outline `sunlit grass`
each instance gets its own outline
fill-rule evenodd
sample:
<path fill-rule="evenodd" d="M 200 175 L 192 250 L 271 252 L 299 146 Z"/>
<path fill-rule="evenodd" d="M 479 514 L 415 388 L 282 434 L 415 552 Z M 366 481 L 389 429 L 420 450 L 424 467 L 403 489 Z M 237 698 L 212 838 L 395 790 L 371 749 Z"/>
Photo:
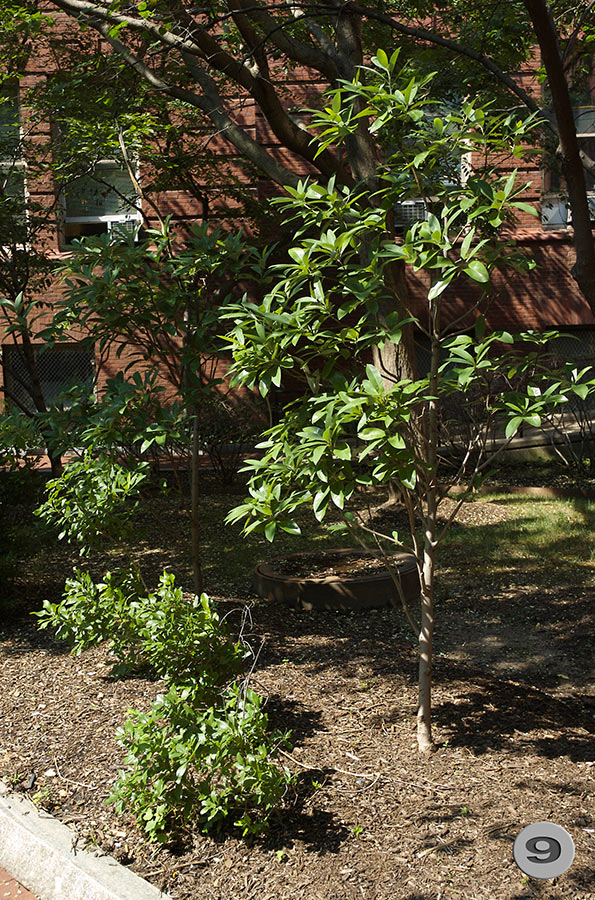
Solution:
<path fill-rule="evenodd" d="M 445 540 L 440 552 L 440 561 L 452 571 L 453 563 L 464 559 L 468 571 L 480 575 L 530 572 L 535 579 L 549 583 L 556 573 L 563 575 L 565 580 L 576 581 L 593 576 L 595 572 L 595 502 L 581 499 L 555 500 L 496 493 L 482 496 L 480 500 L 505 505 L 511 514 L 510 519 L 493 525 L 468 527 L 455 526 Z"/>

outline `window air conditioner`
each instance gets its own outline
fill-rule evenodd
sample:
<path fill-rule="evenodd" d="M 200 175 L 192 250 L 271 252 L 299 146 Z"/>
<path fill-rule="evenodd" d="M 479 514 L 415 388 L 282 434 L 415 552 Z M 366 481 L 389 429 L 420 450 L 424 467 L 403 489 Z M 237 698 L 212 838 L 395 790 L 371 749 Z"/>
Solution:
<path fill-rule="evenodd" d="M 138 237 L 141 223 L 137 216 L 115 216 L 107 219 L 107 232 L 112 240 L 127 240 L 131 235 L 135 241 L 138 241 Z"/>
<path fill-rule="evenodd" d="M 570 215 L 567 203 L 559 197 L 552 196 L 543 199 L 542 204 L 541 217 L 542 225 L 546 227 L 559 228 L 565 227 L 570 222 Z"/>
<path fill-rule="evenodd" d="M 587 196 L 591 222 L 595 222 L 595 193 L 588 193 Z M 572 217 L 571 210 L 568 204 L 565 205 L 567 213 L 566 223 L 571 225 L 572 221 Z"/>
<path fill-rule="evenodd" d="M 395 225 L 398 227 L 406 227 L 416 222 L 426 221 L 428 217 L 428 211 L 425 201 L 418 199 L 406 200 L 398 202 L 395 206 Z"/>

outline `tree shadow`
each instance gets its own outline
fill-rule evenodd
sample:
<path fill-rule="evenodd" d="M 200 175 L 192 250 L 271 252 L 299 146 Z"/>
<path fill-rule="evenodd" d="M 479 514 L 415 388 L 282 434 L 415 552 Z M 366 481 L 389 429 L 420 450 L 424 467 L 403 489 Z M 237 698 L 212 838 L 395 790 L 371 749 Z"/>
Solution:
<path fill-rule="evenodd" d="M 457 698 L 457 703 L 445 699 L 434 706 L 434 719 L 440 726 L 450 745 L 472 749 L 476 754 L 506 746 L 507 738 L 514 735 L 515 747 L 524 747 L 549 759 L 567 755 L 574 761 L 589 761 L 595 757 L 595 744 L 593 740 L 594 722 L 590 705 L 582 698 L 557 698 L 531 686 L 474 674 L 470 679 L 468 670 L 451 664 L 442 666 L 442 660 L 435 673 L 435 683 L 451 684 L 455 680 L 468 680 L 468 690 Z M 553 728 L 564 731 L 552 738 L 546 733 Z"/>
<path fill-rule="evenodd" d="M 26 653 L 44 650 L 55 656 L 70 655 L 71 649 L 67 642 L 56 639 L 51 631 L 39 629 L 30 614 L 26 618 L 23 612 L 23 619 L 13 620 L 5 623 L 0 633 L 0 648 L 6 656 L 15 656 Z"/>

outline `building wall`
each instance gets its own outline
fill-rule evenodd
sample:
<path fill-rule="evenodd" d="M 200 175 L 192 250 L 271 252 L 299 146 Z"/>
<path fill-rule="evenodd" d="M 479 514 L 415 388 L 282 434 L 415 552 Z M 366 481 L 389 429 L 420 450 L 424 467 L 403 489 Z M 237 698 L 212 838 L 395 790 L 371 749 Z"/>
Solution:
<path fill-rule="evenodd" d="M 582 329 L 595 327 L 594 317 L 575 284 L 570 273 L 573 256 L 571 233 L 567 228 L 549 229 L 527 213 L 520 213 L 517 224 L 511 234 L 520 247 L 538 265 L 534 271 L 524 275 L 504 270 L 494 275 L 486 314 L 489 327 L 515 331 L 530 328 L 543 329 L 555 326 Z M 237 119 L 257 141 L 275 153 L 301 174 L 308 175 L 308 165 L 281 147 L 264 118 L 251 100 L 238 100 Z M 171 215 L 174 223 L 181 224 L 204 220 L 207 210 L 202 202 L 181 190 L 160 192 L 152 197 L 162 216 Z M 209 150 L 218 154 L 222 164 L 230 167 L 239 180 L 244 181 L 258 200 L 279 191 L 264 178 L 249 181 L 231 146 L 219 135 L 209 142 Z M 502 169 L 507 172 L 517 167 L 520 182 L 531 182 L 524 199 L 539 205 L 544 188 L 543 175 L 537 162 L 510 160 Z M 445 320 L 456 318 L 478 299 L 479 286 L 467 281 L 453 287 L 446 295 Z M 52 55 L 48 46 L 44 45 L 30 59 L 20 83 L 21 95 L 41 80 L 53 66 Z M 297 105 L 308 102 L 308 97 L 319 88 L 306 69 L 295 69 L 286 82 L 288 102 Z M 50 174 L 28 179 L 27 186 L 31 200 L 50 207 L 55 203 L 56 187 Z M 55 216 L 39 239 L 47 244 L 50 257 L 57 262 L 68 256 L 61 242 L 58 205 Z M 220 191 L 219 197 L 207 205 L 209 219 L 213 224 L 228 223 L 235 204 L 224 201 Z M 60 296 L 61 286 L 56 279 L 42 292 L 46 311 L 34 326 L 37 334 L 48 322 L 51 308 Z M 107 379 L 123 368 L 133 353 L 130 349 L 119 359 L 112 356 L 101 371 L 97 389 L 102 390 Z M 34 126 L 27 140 L 30 147 L 47 148 L 50 140 L 50 122 L 42 122 Z M 427 285 L 423 278 L 408 273 L 413 311 L 419 308 Z M 540 89 L 533 66 L 529 66 L 521 75 L 522 87 L 538 96 Z M 72 19 L 57 16 L 57 28 L 72 28 Z M 145 203 L 149 226 L 157 225 L 157 216 Z M 22 105 L 23 128 L 29 129 L 28 112 Z M 76 340 L 80 336 L 74 329 L 71 339 Z M 0 370 L 0 389 L 3 376 Z"/>

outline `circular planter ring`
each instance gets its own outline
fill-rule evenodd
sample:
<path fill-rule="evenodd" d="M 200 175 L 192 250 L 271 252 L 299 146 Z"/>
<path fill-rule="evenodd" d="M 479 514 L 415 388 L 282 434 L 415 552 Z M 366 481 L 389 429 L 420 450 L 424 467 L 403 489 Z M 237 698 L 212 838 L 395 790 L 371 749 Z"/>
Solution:
<path fill-rule="evenodd" d="M 378 608 L 393 605 L 401 606 L 401 599 L 389 572 L 369 575 L 364 572 L 356 575 L 296 576 L 283 575 L 275 569 L 275 560 L 258 564 L 253 574 L 253 585 L 259 596 L 280 602 L 298 609 L 356 610 Z M 419 597 L 419 579 L 415 558 L 410 554 L 399 553 L 392 555 L 393 566 L 400 574 L 402 587 L 406 600 L 415 602 Z M 350 548 L 320 551 L 321 556 L 327 556 L 330 560 L 347 556 L 370 557 L 365 551 Z M 297 561 L 312 553 L 294 553 L 282 558 Z"/>

